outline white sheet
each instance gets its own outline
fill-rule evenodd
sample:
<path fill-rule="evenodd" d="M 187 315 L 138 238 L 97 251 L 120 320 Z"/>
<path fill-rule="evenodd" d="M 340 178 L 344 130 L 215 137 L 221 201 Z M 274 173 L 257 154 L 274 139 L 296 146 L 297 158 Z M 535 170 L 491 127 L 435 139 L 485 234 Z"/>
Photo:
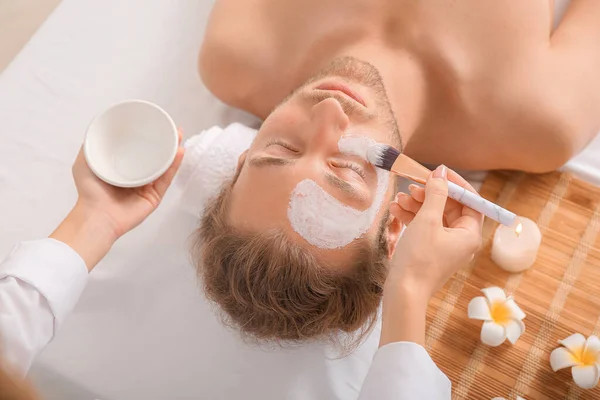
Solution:
<path fill-rule="evenodd" d="M 75 313 L 34 369 L 34 376 L 50 398 L 72 399 L 261 398 L 337 398 L 356 392 L 376 344 L 373 340 L 346 362 L 327 360 L 328 350 L 318 346 L 286 351 L 261 351 L 240 342 L 234 334 L 223 329 L 201 297 L 185 255 L 185 237 L 196 225 L 171 196 L 143 226 L 121 240 L 93 274 L 93 279 Z M 233 121 L 256 123 L 254 118 L 224 106 L 207 93 L 196 73 L 196 58 L 211 3 L 200 0 L 65 0 L 0 78 L 0 256 L 4 256 L 14 242 L 46 236 L 68 210 L 76 196 L 70 177 L 70 166 L 83 137 L 87 123 L 98 110 L 117 100 L 134 97 L 155 101 L 169 111 L 189 136 L 213 125 L 224 126 Z M 600 138 L 585 152 L 567 166 L 589 180 L 600 184 Z"/>

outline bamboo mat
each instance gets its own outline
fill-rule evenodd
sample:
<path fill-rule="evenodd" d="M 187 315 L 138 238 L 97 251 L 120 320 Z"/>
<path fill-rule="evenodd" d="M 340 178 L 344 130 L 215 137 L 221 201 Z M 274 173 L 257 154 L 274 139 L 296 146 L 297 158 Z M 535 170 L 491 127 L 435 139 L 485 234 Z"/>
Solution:
<path fill-rule="evenodd" d="M 550 369 L 549 353 L 558 346 L 557 341 L 578 332 L 586 336 L 600 333 L 600 189 L 564 174 L 529 175 L 520 173 L 495 172 L 489 174 L 482 188 L 481 194 L 516 213 L 536 221 L 541 230 L 543 239 L 535 266 L 521 274 L 510 274 L 497 267 L 490 259 L 491 240 L 497 224 L 487 218 L 484 227 L 484 247 L 470 266 L 459 271 L 431 301 L 427 317 L 428 326 L 426 347 L 439 367 L 453 382 L 453 400 L 474 399 L 489 400 L 497 396 L 515 400 L 517 394 L 528 399 L 600 399 L 600 385 L 592 390 L 582 390 L 572 383 L 570 367 L 555 373 Z M 467 305 L 473 297 L 482 295 L 480 289 L 491 286 L 503 287 L 509 295 L 513 294 L 517 302 L 526 313 L 526 331 L 515 345 L 506 343 L 499 347 L 491 348 L 480 343 L 481 321 L 469 320 L 467 316 Z"/>

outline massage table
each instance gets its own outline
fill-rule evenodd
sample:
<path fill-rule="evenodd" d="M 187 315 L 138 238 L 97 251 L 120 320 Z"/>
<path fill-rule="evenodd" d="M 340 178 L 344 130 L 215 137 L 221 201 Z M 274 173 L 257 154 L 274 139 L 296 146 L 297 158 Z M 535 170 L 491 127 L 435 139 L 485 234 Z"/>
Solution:
<path fill-rule="evenodd" d="M 295 399 L 316 398 L 354 398 L 359 389 L 377 344 L 377 329 L 351 357 L 338 359 L 336 351 L 317 345 L 282 348 L 275 345 L 244 343 L 235 332 L 222 326 L 217 310 L 205 301 L 187 255 L 188 239 L 199 222 L 184 210 L 174 194 L 140 227 L 123 237 L 95 270 L 77 308 L 31 370 L 30 377 L 47 399 L 160 399 L 277 398 Z M 212 2 L 181 0 L 64 0 L 0 77 L 0 257 L 4 257 L 16 242 L 46 237 L 67 213 L 77 197 L 69 171 L 91 118 L 109 104 L 127 98 L 142 98 L 164 106 L 188 137 L 217 124 L 223 127 L 235 121 L 258 127 L 256 118 L 218 102 L 201 83 L 195 63 Z M 600 185 L 600 139 L 596 139 L 587 149 L 564 168 L 589 181 Z M 565 7 L 566 1 L 556 3 L 558 14 Z"/>

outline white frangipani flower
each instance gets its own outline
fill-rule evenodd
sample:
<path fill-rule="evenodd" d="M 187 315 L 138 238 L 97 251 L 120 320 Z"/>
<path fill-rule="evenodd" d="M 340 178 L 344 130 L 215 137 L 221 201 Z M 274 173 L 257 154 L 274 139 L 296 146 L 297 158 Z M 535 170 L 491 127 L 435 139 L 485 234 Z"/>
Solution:
<path fill-rule="evenodd" d="M 582 334 L 576 333 L 559 342 L 564 347 L 559 347 L 552 351 L 550 358 L 551 367 L 555 372 L 561 369 L 572 367 L 571 371 L 574 382 L 580 387 L 584 389 L 592 389 L 598 384 L 600 373 L 600 339 L 596 336 L 592 335 L 586 340 Z"/>
<path fill-rule="evenodd" d="M 481 341 L 485 344 L 494 347 L 501 345 L 507 338 L 513 345 L 525 331 L 525 326 L 522 321 L 527 315 L 521 310 L 512 297 L 507 298 L 504 290 L 498 287 L 491 287 L 482 290 L 485 297 L 476 297 L 471 300 L 468 306 L 468 318 L 484 321 L 481 332 Z"/>

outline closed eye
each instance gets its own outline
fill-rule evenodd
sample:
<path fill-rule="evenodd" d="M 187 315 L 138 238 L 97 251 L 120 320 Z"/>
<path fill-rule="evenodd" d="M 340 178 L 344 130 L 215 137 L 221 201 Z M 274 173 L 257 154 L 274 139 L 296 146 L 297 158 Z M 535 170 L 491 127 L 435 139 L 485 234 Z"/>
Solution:
<path fill-rule="evenodd" d="M 364 179 L 366 178 L 366 174 L 364 170 L 358 165 L 353 163 L 347 162 L 339 162 L 334 165 L 335 167 L 340 168 L 347 168 L 352 170 L 357 173 L 360 177 Z"/>
<path fill-rule="evenodd" d="M 265 147 L 275 146 L 279 146 L 284 148 L 292 152 L 296 153 L 300 152 L 292 146 L 288 144 L 288 143 L 278 139 L 275 139 L 268 142 Z"/>

